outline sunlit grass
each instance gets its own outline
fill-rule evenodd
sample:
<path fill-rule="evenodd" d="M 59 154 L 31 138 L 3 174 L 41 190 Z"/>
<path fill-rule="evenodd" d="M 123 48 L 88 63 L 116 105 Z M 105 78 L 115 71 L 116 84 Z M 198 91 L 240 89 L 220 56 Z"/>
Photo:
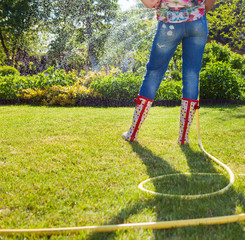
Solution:
<path fill-rule="evenodd" d="M 161 175 L 189 172 L 193 175 L 180 175 L 150 182 L 144 186 L 157 192 L 179 194 L 198 194 L 218 190 L 228 183 L 228 175 L 209 175 L 199 176 L 195 173 L 225 173 L 222 169 L 204 155 L 198 145 L 194 121 L 190 135 L 190 146 L 181 147 L 176 144 L 178 135 L 179 107 L 153 107 L 139 134 L 139 142 L 130 144 L 121 140 L 121 134 L 129 128 L 132 118 L 133 108 L 57 108 L 22 106 L 1 106 L 0 143 L 0 180 L 1 184 L 0 199 L 0 228 L 28 228 L 61 227 L 159 221 L 230 215 L 245 212 L 245 191 L 244 176 L 239 176 L 238 173 L 245 173 L 244 138 L 245 126 L 244 122 L 245 106 L 229 106 L 203 107 L 200 111 L 201 131 L 204 148 L 230 167 L 235 172 L 236 180 L 234 187 L 223 195 L 191 201 L 156 196 L 142 192 L 136 187 L 144 180 Z M 50 239 L 243 239 L 245 235 L 245 223 L 236 223 L 219 226 L 190 227 L 168 230 L 156 230 L 119 231 L 115 233 L 87 234 L 54 237 Z"/>

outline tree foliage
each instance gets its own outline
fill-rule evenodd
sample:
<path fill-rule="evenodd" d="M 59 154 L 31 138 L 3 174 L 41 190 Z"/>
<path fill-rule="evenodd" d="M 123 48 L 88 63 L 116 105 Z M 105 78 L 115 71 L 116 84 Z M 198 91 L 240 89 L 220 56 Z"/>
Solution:
<path fill-rule="evenodd" d="M 26 38 L 31 36 L 35 32 L 36 32 L 39 24 L 44 15 L 44 9 L 42 3 L 44 3 L 48 0 L 5 0 L 0 2 L 0 35 L 1 45 L 6 57 L 6 64 L 12 66 L 14 65 L 16 54 L 18 49 L 23 48 L 26 42 Z"/>
<path fill-rule="evenodd" d="M 86 66 L 88 68 L 96 69 L 99 57 L 103 49 L 104 43 L 107 35 L 117 11 L 118 7 L 117 0 L 100 0 L 102 1 L 88 0 L 83 1 L 77 0 L 57 0 L 52 2 L 53 32 L 55 34 L 55 38 L 52 42 L 50 52 L 51 54 L 56 53 L 56 55 L 52 55 L 57 59 L 63 54 L 67 55 L 72 44 L 76 44 L 80 50 L 87 51 Z"/>
<path fill-rule="evenodd" d="M 223 43 L 227 43 L 231 46 L 235 47 L 237 49 L 245 50 L 245 22 L 244 18 L 245 14 L 245 0 L 217 0 L 217 1 L 212 11 L 208 14 L 209 30 L 209 35 L 215 39 Z"/>
<path fill-rule="evenodd" d="M 8 65 L 17 67 L 21 74 L 33 74 L 43 71 L 50 65 L 68 71 L 72 69 L 89 71 L 90 70 L 97 70 L 104 66 L 108 71 L 113 67 L 119 67 L 123 72 L 132 71 L 144 74 L 157 24 L 155 16 L 155 11 L 147 9 L 140 1 L 137 6 L 122 12 L 118 10 L 118 0 L 103 0 L 99 1 L 91 0 L 5 0 L 0 2 L 0 65 Z M 244 49 L 244 27 L 245 23 L 244 16 L 244 6 L 245 0 L 217 0 L 215 7 L 208 14 L 209 28 L 210 36 L 222 42 L 226 43 L 238 49 Z M 181 64 L 181 47 L 179 47 L 170 63 L 168 71 L 164 77 L 170 79 L 180 80 Z"/>

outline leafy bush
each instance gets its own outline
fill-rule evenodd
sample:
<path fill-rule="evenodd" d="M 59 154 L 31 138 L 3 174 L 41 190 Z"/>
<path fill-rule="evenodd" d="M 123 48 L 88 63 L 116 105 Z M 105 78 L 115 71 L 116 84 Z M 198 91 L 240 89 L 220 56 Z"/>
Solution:
<path fill-rule="evenodd" d="M 241 55 L 235 53 L 230 50 L 228 46 L 223 46 L 213 41 L 206 45 L 202 63 L 203 68 L 200 75 L 201 81 L 201 98 L 210 99 L 238 99 L 243 100 L 245 95 L 244 91 L 245 77 L 245 57 Z M 209 89 L 210 86 L 211 92 Z"/>
<path fill-rule="evenodd" d="M 182 84 L 181 82 L 171 81 L 169 82 L 162 82 L 156 94 L 155 99 L 156 100 L 177 100 L 181 99 L 182 95 Z"/>
<path fill-rule="evenodd" d="M 124 100 L 132 101 L 136 97 L 139 92 L 142 81 L 142 77 L 137 74 L 129 73 L 122 73 L 114 77 L 113 75 L 103 78 L 98 78 L 93 81 L 90 86 L 93 90 L 100 94 L 103 99 L 107 99 Z M 177 100 L 181 98 L 182 91 L 181 90 L 181 82 L 172 81 L 170 82 L 162 82 L 156 95 L 155 100 Z"/>
<path fill-rule="evenodd" d="M 23 89 L 20 94 L 18 94 L 19 99 L 31 100 L 33 103 L 37 103 L 47 105 L 73 106 L 75 105 L 78 100 L 81 100 L 86 98 L 90 96 L 95 97 L 96 95 L 94 92 L 81 85 L 77 83 L 78 84 L 76 84 L 72 86 L 65 86 L 55 85 L 41 89 L 38 88 L 34 89 Z"/>
<path fill-rule="evenodd" d="M 117 68 L 113 68 L 108 71 L 110 72 L 106 72 L 105 69 L 100 70 L 102 71 L 96 72 L 90 71 L 85 75 L 83 77 L 81 81 L 81 82 L 84 86 L 89 87 L 92 82 L 96 79 L 100 79 L 104 78 L 108 76 L 113 76 L 111 75 L 115 76 L 120 73 L 122 72 Z"/>
<path fill-rule="evenodd" d="M 230 64 L 228 63 L 218 61 L 213 63 L 208 63 L 203 71 L 201 72 L 200 77 L 200 88 L 201 86 L 200 97 L 203 99 L 232 99 L 232 100 L 241 98 L 241 89 L 239 85 L 238 80 L 236 73 L 232 69 Z"/>
<path fill-rule="evenodd" d="M 92 81 L 90 85 L 90 88 L 97 92 L 97 93 L 101 95 L 102 98 L 106 99 L 110 99 L 121 100 L 121 99 L 130 101 L 136 97 L 139 91 L 140 87 L 142 83 L 142 78 L 138 75 L 131 73 L 120 73 L 122 74 L 118 74 L 118 76 L 114 76 L 113 74 L 103 78 L 97 78 Z"/>
<path fill-rule="evenodd" d="M 0 77 L 0 99 L 17 99 L 17 94 L 20 93 L 20 92 L 22 88 L 27 88 L 29 85 L 28 80 L 29 79 L 23 76 L 14 75 L 10 75 L 8 76 Z"/>
<path fill-rule="evenodd" d="M 76 75 L 73 73 L 69 72 L 68 74 L 63 70 L 56 70 L 55 71 L 53 67 L 51 67 L 43 73 L 38 74 L 36 75 L 24 77 L 25 76 L 12 75 L 1 77 L 0 78 L 0 99 L 15 99 L 17 98 L 17 94 L 20 94 L 23 89 L 45 89 L 46 87 L 50 87 L 55 85 L 64 86 L 70 86 L 74 85 L 77 79 Z"/>
<path fill-rule="evenodd" d="M 48 69 L 41 74 L 38 74 L 34 76 L 34 83 L 35 87 L 39 87 L 39 88 L 43 89 L 47 86 L 59 85 L 62 86 L 71 86 L 76 82 L 77 78 L 75 74 L 71 72 L 67 73 L 63 69 L 61 70 L 55 70 L 54 67 L 49 67 Z"/>
<path fill-rule="evenodd" d="M 181 81 L 181 72 L 177 70 L 173 70 L 170 74 L 172 80 L 177 81 Z"/>
<path fill-rule="evenodd" d="M 0 76 L 16 75 L 20 75 L 19 71 L 15 68 L 10 66 L 0 66 Z"/>
<path fill-rule="evenodd" d="M 207 44 L 205 48 L 205 49 L 202 62 L 202 67 L 205 67 L 207 63 L 211 62 L 215 62 L 219 61 L 231 63 L 231 67 L 235 69 L 241 69 L 244 67 L 245 61 L 245 57 L 235 53 L 231 51 L 229 47 L 226 45 L 224 46 L 215 42 L 216 41 L 212 41 L 212 42 Z"/>
<path fill-rule="evenodd" d="M 238 74 L 239 72 L 244 78 L 245 72 L 245 57 L 238 54 L 232 54 L 231 59 L 230 57 L 230 62 L 232 69 L 234 69 L 238 70 Z"/>
<path fill-rule="evenodd" d="M 20 100 L 30 100 L 34 103 L 39 104 L 37 103 L 42 103 L 42 102 L 45 97 L 45 90 L 39 89 L 33 89 L 30 88 L 26 89 L 22 89 L 22 91 L 18 94 L 17 95 Z"/>
<path fill-rule="evenodd" d="M 0 76 L 0 99 L 28 99 L 36 103 L 51 105 L 73 105 L 77 102 L 87 97 L 99 97 L 103 99 L 107 99 L 132 101 L 138 95 L 143 79 L 143 74 L 145 71 L 145 67 L 139 68 L 137 73 L 128 72 L 124 74 L 116 68 L 106 71 L 103 69 L 98 72 L 90 72 L 85 75 L 84 72 L 78 73 L 71 72 L 67 73 L 63 70 L 57 70 L 53 67 L 49 67 L 45 72 L 36 75 L 24 77 L 17 74 L 12 75 Z M 203 59 L 203 68 L 200 75 L 201 81 L 201 98 L 206 99 L 245 99 L 245 57 L 231 52 L 228 47 L 212 42 L 213 43 L 207 44 Z M 171 63 L 163 81 L 156 95 L 155 100 L 180 100 L 182 93 L 181 72 L 179 71 L 181 63 L 180 53 L 177 51 L 177 55 Z"/>
<path fill-rule="evenodd" d="M 222 45 L 215 42 L 215 41 L 211 41 L 213 42 L 206 44 L 205 50 L 203 55 L 202 66 L 203 67 L 205 67 L 207 63 L 212 62 L 222 61 L 225 62 L 229 62 L 230 57 L 232 53 L 232 51 L 226 46 L 222 46 Z"/>

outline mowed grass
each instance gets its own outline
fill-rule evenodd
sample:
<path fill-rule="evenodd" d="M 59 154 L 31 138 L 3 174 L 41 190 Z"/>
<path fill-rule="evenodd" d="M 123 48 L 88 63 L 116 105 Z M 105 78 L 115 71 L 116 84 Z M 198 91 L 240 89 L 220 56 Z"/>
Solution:
<path fill-rule="evenodd" d="M 139 183 L 147 179 L 162 175 L 188 172 L 192 175 L 171 176 L 146 183 L 145 187 L 158 192 L 174 194 L 198 194 L 216 191 L 224 187 L 229 181 L 227 174 L 201 151 L 198 145 L 194 120 L 190 134 L 190 146 L 180 147 L 177 143 L 180 107 L 153 107 L 139 134 L 138 142 L 128 143 L 121 138 L 121 134 L 130 127 L 134 108 L 99 108 L 79 107 L 75 108 L 22 106 L 0 106 L 0 229 L 21 228 L 49 228 L 145 222 L 165 221 L 230 215 L 245 213 L 245 176 L 237 174 L 245 174 L 245 106 L 226 106 L 204 107 L 200 108 L 200 121 L 203 144 L 207 151 L 229 166 L 234 171 L 236 178 L 234 186 L 225 194 L 197 200 L 182 200 L 177 198 L 161 197 L 142 192 L 137 187 Z M 221 225 L 188 227 L 166 230 L 131 230 L 108 233 L 83 233 L 75 235 L 65 235 L 46 237 L 41 239 L 197 239 L 245 239 L 245 222 Z M 40 239 L 40 236 L 14 236 L 10 239 Z M 198 175 L 195 173 L 224 173 L 224 175 L 210 174 Z"/>

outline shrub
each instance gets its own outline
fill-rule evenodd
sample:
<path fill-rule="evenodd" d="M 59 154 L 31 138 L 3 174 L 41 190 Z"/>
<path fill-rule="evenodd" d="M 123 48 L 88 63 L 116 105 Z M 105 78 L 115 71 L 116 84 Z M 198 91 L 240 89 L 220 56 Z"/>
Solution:
<path fill-rule="evenodd" d="M 140 87 L 142 83 L 142 77 L 136 74 L 130 73 L 122 73 L 117 76 L 112 75 L 102 78 L 97 78 L 92 81 L 90 85 L 90 88 L 97 92 L 99 94 L 100 94 L 103 99 L 127 100 L 129 100 L 130 101 L 136 97 L 139 91 Z"/>
<path fill-rule="evenodd" d="M 205 48 L 205 49 L 202 62 L 202 67 L 205 67 L 207 63 L 211 62 L 215 62 L 219 61 L 224 62 L 231 63 L 231 67 L 235 69 L 241 69 L 244 67 L 245 61 L 245 57 L 231 51 L 229 47 L 226 45 L 224 46 L 214 41 L 211 41 L 213 42 L 207 44 Z"/>
<path fill-rule="evenodd" d="M 224 45 L 219 44 L 214 41 L 208 46 L 211 48 L 214 58 L 215 56 L 215 61 L 218 61 L 229 62 L 230 57 L 232 53 L 232 52 L 228 46 L 226 45 L 222 46 Z"/>
<path fill-rule="evenodd" d="M 81 100 L 86 98 L 90 96 L 91 97 L 95 97 L 96 95 L 94 92 L 81 85 L 77 83 L 78 84 L 76 84 L 72 86 L 64 86 L 56 85 L 42 89 L 37 88 L 35 89 L 23 89 L 19 95 L 18 93 L 18 97 L 21 99 L 30 100 L 34 103 L 38 103 L 46 105 L 51 105 L 70 106 L 74 106 L 78 100 Z"/>
<path fill-rule="evenodd" d="M 43 100 L 45 96 L 45 90 L 40 89 L 36 88 L 38 89 L 34 89 L 28 88 L 30 89 L 24 89 L 18 94 L 17 95 L 20 100 L 30 100 L 34 103 L 42 103 Z"/>
<path fill-rule="evenodd" d="M 73 86 L 65 86 L 67 87 L 61 86 L 54 86 L 46 88 L 44 94 L 45 92 L 45 98 L 43 99 L 42 103 L 46 105 L 60 105 L 62 106 L 75 105 L 76 101 L 80 98 L 86 98 L 89 94 L 89 90 L 85 87 L 77 84 Z"/>
<path fill-rule="evenodd" d="M 53 67 L 51 67 L 43 73 L 40 73 L 36 75 L 24 77 L 25 76 L 12 75 L 1 77 L 0 78 L 0 99 L 15 99 L 17 98 L 17 94 L 20 94 L 23 89 L 40 89 L 44 90 L 45 88 L 50 87 L 55 85 L 64 86 L 70 86 L 74 85 L 77 79 L 76 75 L 73 73 L 69 72 L 68 74 L 63 70 L 56 70 L 55 71 Z"/>
<path fill-rule="evenodd" d="M 242 55 L 236 54 L 235 53 L 233 54 L 232 55 L 230 59 L 230 63 L 233 70 L 234 69 L 238 70 L 239 73 L 244 76 L 245 74 L 245 56 L 240 56 Z"/>
<path fill-rule="evenodd" d="M 111 77 L 112 76 L 116 76 L 122 72 L 117 68 L 113 68 L 108 72 L 107 73 L 105 69 L 100 70 L 102 71 L 97 72 L 89 71 L 86 75 L 85 74 L 82 78 L 81 82 L 84 86 L 89 87 L 92 82 L 96 79 L 101 79 L 105 78 L 109 76 Z"/>
<path fill-rule="evenodd" d="M 82 78 L 81 82 L 84 86 L 89 87 L 91 83 L 92 82 L 96 79 L 98 78 L 102 78 L 106 76 L 106 73 L 104 71 L 96 72 L 90 71 Z"/>
<path fill-rule="evenodd" d="M 201 97 L 206 99 L 210 98 L 217 99 L 244 99 L 244 87 L 245 77 L 244 79 L 245 71 L 245 57 L 236 53 L 232 52 L 227 46 L 223 46 L 213 41 L 206 45 L 202 63 L 203 69 L 200 75 L 201 77 L 201 86 L 204 86 L 201 90 Z M 209 83 L 212 91 L 208 92 Z M 214 89 L 218 89 L 215 94 Z M 220 68 L 220 72 L 216 69 Z M 209 71 L 209 73 L 206 72 Z"/>
<path fill-rule="evenodd" d="M 240 99 L 241 95 L 241 91 L 236 73 L 232 69 L 230 64 L 228 63 L 218 61 L 213 63 L 208 63 L 203 71 L 201 72 L 200 77 L 201 82 L 200 83 L 201 90 L 200 93 L 200 97 L 203 99 Z"/>
<path fill-rule="evenodd" d="M 131 73 L 122 73 L 117 76 L 108 76 L 104 78 L 98 78 L 93 81 L 90 86 L 93 90 L 100 94 L 103 99 L 107 99 L 124 100 L 132 101 L 136 97 L 139 92 L 141 84 L 143 79 L 140 75 Z M 156 95 L 155 100 L 177 100 L 181 98 L 181 82 L 172 81 L 170 82 L 162 82 Z"/>
<path fill-rule="evenodd" d="M 202 67 L 204 67 L 210 62 L 215 62 L 220 61 L 225 62 L 229 62 L 232 51 L 226 46 L 222 46 L 222 45 L 215 42 L 215 41 L 211 41 L 213 42 L 206 44 L 205 50 L 203 56 L 202 63 Z"/>
<path fill-rule="evenodd" d="M 181 99 L 182 93 L 182 84 L 179 80 L 179 82 L 174 81 L 171 81 L 167 82 L 162 82 L 156 94 L 155 99 L 156 100 L 177 100 Z"/>
<path fill-rule="evenodd" d="M 15 68 L 10 66 L 0 66 L 0 76 L 16 75 L 20 75 L 19 71 Z"/>
<path fill-rule="evenodd" d="M 240 100 L 245 100 L 245 78 L 238 80 L 238 82 L 240 90 L 241 96 L 240 95 Z"/>
<path fill-rule="evenodd" d="M 78 77 L 74 74 L 76 73 L 70 72 L 66 73 L 65 70 L 61 69 L 62 70 L 55 70 L 54 67 L 49 67 L 48 69 L 41 74 L 38 74 L 34 76 L 35 80 L 34 82 L 35 86 L 40 88 L 43 89 L 48 86 L 58 85 L 63 86 L 71 86 L 76 82 L 77 78 Z"/>
<path fill-rule="evenodd" d="M 0 77 L 0 99 L 17 99 L 17 94 L 20 93 L 21 89 L 26 88 L 28 88 L 30 84 L 28 82 L 28 78 L 27 78 L 23 76 L 14 75 L 10 75 L 8 76 Z"/>

